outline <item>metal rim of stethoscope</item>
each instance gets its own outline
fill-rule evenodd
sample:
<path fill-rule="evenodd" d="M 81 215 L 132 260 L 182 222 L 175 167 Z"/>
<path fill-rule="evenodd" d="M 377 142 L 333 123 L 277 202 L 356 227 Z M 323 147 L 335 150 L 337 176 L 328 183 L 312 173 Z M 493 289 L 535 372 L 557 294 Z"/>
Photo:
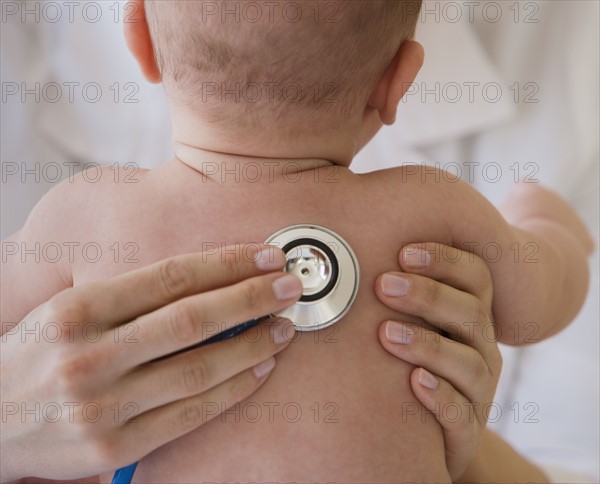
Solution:
<path fill-rule="evenodd" d="M 301 279 L 304 288 L 303 295 L 297 303 L 275 314 L 291 320 L 298 331 L 312 331 L 325 328 L 339 321 L 349 310 L 355 299 L 358 292 L 360 277 L 360 270 L 356 256 L 346 241 L 338 234 L 324 227 L 312 224 L 300 224 L 285 228 L 271 235 L 264 243 L 280 247 L 286 255 L 287 262 L 284 270 L 297 276 Z"/>

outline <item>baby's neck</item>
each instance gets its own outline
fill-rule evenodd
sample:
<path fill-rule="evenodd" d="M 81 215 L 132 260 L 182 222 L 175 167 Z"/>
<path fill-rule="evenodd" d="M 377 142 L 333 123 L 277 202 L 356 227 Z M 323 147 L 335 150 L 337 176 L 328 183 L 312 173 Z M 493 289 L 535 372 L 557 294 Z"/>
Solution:
<path fill-rule="evenodd" d="M 326 166 L 335 166 L 334 161 L 317 158 L 280 158 L 260 157 L 213 151 L 175 141 L 174 146 L 174 153 L 177 160 L 193 170 L 206 179 L 220 183 L 234 182 L 239 183 L 273 183 L 279 179 L 292 177 L 297 173 L 320 168 Z"/>
<path fill-rule="evenodd" d="M 270 178 L 329 165 L 349 166 L 357 150 L 357 136 L 350 129 L 310 130 L 299 130 L 289 135 L 284 135 L 275 129 L 259 129 L 250 134 L 236 133 L 210 123 L 185 111 L 172 109 L 173 119 L 173 146 L 176 159 L 207 177 L 213 177 L 217 173 L 222 180 L 222 173 L 233 173 L 248 164 L 260 164 L 262 173 L 268 174 Z"/>

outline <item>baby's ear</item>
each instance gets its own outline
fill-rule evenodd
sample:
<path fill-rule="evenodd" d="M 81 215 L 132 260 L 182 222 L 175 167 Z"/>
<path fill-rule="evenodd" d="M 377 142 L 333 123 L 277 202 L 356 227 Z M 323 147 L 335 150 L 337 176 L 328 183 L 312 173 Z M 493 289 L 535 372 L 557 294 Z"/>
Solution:
<path fill-rule="evenodd" d="M 370 106 L 378 110 L 381 121 L 385 124 L 391 125 L 395 122 L 397 109 L 399 103 L 414 81 L 424 62 L 424 49 L 418 42 L 411 40 L 407 40 L 401 46 L 374 91 L 369 101 Z"/>
<path fill-rule="evenodd" d="M 149 82 L 156 83 L 161 83 L 161 75 L 155 59 L 152 43 L 146 16 L 144 0 L 129 0 L 124 9 L 124 33 L 127 46 L 137 61 L 144 75 Z"/>

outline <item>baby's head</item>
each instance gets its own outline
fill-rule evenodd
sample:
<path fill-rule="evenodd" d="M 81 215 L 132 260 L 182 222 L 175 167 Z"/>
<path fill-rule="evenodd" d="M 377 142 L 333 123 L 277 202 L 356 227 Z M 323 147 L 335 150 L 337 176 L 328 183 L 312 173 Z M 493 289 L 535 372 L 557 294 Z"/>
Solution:
<path fill-rule="evenodd" d="M 145 0 L 145 15 L 155 63 L 149 77 L 162 80 L 171 106 L 190 111 L 213 125 L 221 125 L 242 134 L 274 129 L 290 133 L 330 130 L 361 119 L 386 71 L 397 68 L 398 51 L 403 42 L 413 37 L 421 0 L 353 0 L 263 1 Z"/>

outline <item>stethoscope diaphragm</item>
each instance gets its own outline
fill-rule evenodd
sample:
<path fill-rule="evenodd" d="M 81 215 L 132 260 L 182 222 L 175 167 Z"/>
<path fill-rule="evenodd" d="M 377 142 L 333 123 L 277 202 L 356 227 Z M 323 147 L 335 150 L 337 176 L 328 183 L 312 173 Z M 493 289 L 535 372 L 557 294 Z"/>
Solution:
<path fill-rule="evenodd" d="M 303 295 L 297 303 L 275 314 L 291 320 L 298 331 L 311 331 L 325 328 L 339 321 L 349 310 L 357 295 L 360 277 L 358 261 L 353 251 L 343 238 L 331 230 L 313 224 L 302 224 L 285 228 L 270 236 L 265 243 L 281 248 L 286 255 L 287 262 L 284 270 L 299 277 L 303 285 Z"/>

